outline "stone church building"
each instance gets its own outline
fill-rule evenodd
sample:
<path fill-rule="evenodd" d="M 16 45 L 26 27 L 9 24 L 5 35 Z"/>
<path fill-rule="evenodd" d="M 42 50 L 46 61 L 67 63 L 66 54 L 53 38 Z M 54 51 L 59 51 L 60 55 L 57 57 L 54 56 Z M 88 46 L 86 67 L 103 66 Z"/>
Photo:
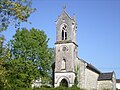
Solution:
<path fill-rule="evenodd" d="M 76 40 L 76 33 L 77 25 L 75 16 L 72 18 L 67 14 L 65 10 L 63 10 L 61 14 L 58 18 L 56 22 L 56 35 L 55 52 L 55 59 L 54 76 L 54 87 L 58 87 L 62 85 L 63 86 L 72 87 L 75 83 L 77 80 L 77 86 L 86 90 L 101 90 L 105 89 L 110 90 L 116 90 L 116 79 L 115 74 L 116 73 L 112 72 L 103 73 L 96 68 L 92 65 L 83 60 L 78 57 L 78 46 Z"/>

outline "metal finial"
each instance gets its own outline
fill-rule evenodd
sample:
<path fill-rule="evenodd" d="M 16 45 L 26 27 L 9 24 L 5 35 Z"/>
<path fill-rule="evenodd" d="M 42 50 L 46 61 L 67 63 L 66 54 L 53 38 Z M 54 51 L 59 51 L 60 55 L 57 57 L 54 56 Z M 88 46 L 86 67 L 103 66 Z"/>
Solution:
<path fill-rule="evenodd" d="M 63 8 L 64 11 L 66 9 L 66 5 L 64 5 Z"/>
<path fill-rule="evenodd" d="M 76 22 L 76 17 L 75 12 L 73 15 L 73 18 Z"/>
<path fill-rule="evenodd" d="M 72 14 L 75 16 L 75 13 Z"/>

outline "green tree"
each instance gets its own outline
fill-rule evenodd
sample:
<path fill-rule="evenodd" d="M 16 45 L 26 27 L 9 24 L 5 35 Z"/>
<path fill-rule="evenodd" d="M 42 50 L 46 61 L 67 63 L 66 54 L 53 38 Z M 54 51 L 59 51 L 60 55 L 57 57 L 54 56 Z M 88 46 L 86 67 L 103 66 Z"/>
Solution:
<path fill-rule="evenodd" d="M 20 25 L 20 22 L 27 22 L 27 19 L 30 15 L 35 9 L 32 9 L 31 6 L 32 0 L 0 0 L 0 32 L 7 29 L 7 28 L 10 24 L 16 27 Z"/>
<path fill-rule="evenodd" d="M 0 36 L 0 88 L 4 89 L 3 88 L 5 80 L 4 79 L 5 72 L 3 71 L 5 71 L 3 66 L 4 60 L 2 57 L 3 56 L 4 48 L 3 50 L 3 45 L 4 37 Z"/>
<path fill-rule="evenodd" d="M 49 65 L 51 65 L 51 67 L 49 66 L 50 69 L 47 71 L 48 76 L 46 78 L 46 76 L 42 78 L 42 83 L 44 84 L 48 83 L 46 84 L 51 84 L 52 86 L 53 82 L 53 79 L 54 81 L 53 76 L 53 72 L 52 68 L 53 64 L 55 61 L 55 55 L 54 48 L 48 48 L 48 51 L 51 55 L 50 61 Z"/>
<path fill-rule="evenodd" d="M 0 33 L 4 30 L 6 30 L 9 25 L 11 25 L 15 26 L 15 28 L 19 27 L 22 21 L 23 22 L 28 22 L 27 20 L 30 15 L 35 9 L 31 8 L 32 0 L 0 0 Z M 0 36 L 0 90 L 1 88 L 5 88 L 11 85 L 8 84 L 8 81 L 5 75 L 6 75 L 7 72 L 5 68 L 5 64 L 6 60 L 8 60 L 10 57 L 10 52 L 8 48 L 3 46 L 4 39 L 3 36 Z"/>
<path fill-rule="evenodd" d="M 37 79 L 41 77 L 49 77 L 49 73 L 51 66 L 52 53 L 49 51 L 47 43 L 48 43 L 48 39 L 44 31 L 41 31 L 33 28 L 30 30 L 28 30 L 24 28 L 21 30 L 17 30 L 15 35 L 13 36 L 13 40 L 10 41 L 9 48 L 11 51 L 11 58 L 7 60 L 6 67 L 5 65 L 7 72 L 7 76 L 6 76 L 8 80 L 10 85 L 11 85 L 11 88 L 22 87 L 31 87 L 31 85 L 32 81 Z"/>
<path fill-rule="evenodd" d="M 10 53 L 9 48 L 8 50 L 4 44 L 3 46 L 4 38 L 3 36 L 0 36 L 0 89 L 2 89 L 2 90 L 8 87 L 9 87 L 8 81 L 5 76 L 6 74 L 6 70 L 4 66 L 5 64 L 5 60 L 10 57 Z"/>

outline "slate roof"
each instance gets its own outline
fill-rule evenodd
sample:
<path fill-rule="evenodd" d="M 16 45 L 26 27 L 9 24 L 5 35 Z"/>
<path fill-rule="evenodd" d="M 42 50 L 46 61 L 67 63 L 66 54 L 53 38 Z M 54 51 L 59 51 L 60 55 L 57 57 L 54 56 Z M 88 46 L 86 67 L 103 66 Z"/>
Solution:
<path fill-rule="evenodd" d="M 92 65 L 88 63 L 87 62 L 87 66 L 86 67 L 91 70 L 99 74 L 100 74 L 100 72 L 97 68 Z"/>
<path fill-rule="evenodd" d="M 112 80 L 113 74 L 113 72 L 110 72 L 106 73 L 101 73 L 98 78 L 98 81 L 107 80 Z"/>
<path fill-rule="evenodd" d="M 120 83 L 120 79 L 116 79 L 116 83 Z"/>
<path fill-rule="evenodd" d="M 91 64 L 87 63 L 85 60 L 81 59 L 79 57 L 77 58 L 87 64 L 86 68 L 87 68 L 99 74 L 101 73 L 98 69 Z"/>

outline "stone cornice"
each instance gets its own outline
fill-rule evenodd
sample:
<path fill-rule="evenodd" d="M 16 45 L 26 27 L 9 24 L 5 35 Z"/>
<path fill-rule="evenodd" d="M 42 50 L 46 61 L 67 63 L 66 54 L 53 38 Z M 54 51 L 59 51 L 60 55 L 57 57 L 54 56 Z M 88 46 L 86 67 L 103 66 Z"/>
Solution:
<path fill-rule="evenodd" d="M 56 44 L 61 44 L 72 43 L 76 45 L 78 48 L 78 45 L 74 42 L 70 40 L 62 40 L 60 41 L 56 41 L 55 45 Z"/>

